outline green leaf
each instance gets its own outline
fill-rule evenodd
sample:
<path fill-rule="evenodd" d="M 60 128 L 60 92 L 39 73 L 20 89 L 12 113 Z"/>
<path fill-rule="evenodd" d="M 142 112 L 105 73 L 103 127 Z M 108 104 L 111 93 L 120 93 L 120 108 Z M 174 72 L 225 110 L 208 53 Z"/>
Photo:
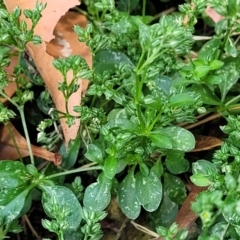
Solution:
<path fill-rule="evenodd" d="M 159 158 L 152 167 L 150 171 L 155 173 L 156 176 L 160 178 L 162 176 L 163 172 L 163 167 L 162 162 Z"/>
<path fill-rule="evenodd" d="M 207 176 L 210 175 L 217 174 L 218 172 L 217 168 L 212 162 L 205 160 L 198 160 L 198 161 L 193 163 L 192 166 L 192 170 L 193 174 L 202 174 Z"/>
<path fill-rule="evenodd" d="M 3 188 L 15 188 L 22 185 L 27 185 L 29 180 L 30 176 L 24 164 L 18 161 L 7 160 L 4 160 L 0 161 L 0 189 Z"/>
<path fill-rule="evenodd" d="M 1 196 L 0 199 L 0 218 L 5 220 L 4 221 L 4 225 L 10 223 L 17 218 L 20 217 L 20 214 L 24 206 L 25 202 L 30 190 L 31 190 L 32 186 L 27 188 L 25 187 L 27 186 L 20 186 L 22 187 L 11 188 L 3 190 L 0 191 Z"/>
<path fill-rule="evenodd" d="M 112 179 L 113 179 L 116 173 L 117 167 L 117 163 L 118 165 L 117 159 L 113 156 L 108 156 L 104 163 L 104 173 L 107 178 Z"/>
<path fill-rule="evenodd" d="M 81 143 L 81 138 L 79 134 L 78 134 L 76 138 L 74 140 L 70 140 L 70 141 L 67 148 L 66 149 L 66 145 L 64 142 L 60 148 L 59 152 L 62 157 L 62 161 L 61 166 L 66 169 L 70 169 L 76 162 Z"/>
<path fill-rule="evenodd" d="M 239 1 L 237 0 L 228 0 L 228 5 L 227 5 L 229 16 L 233 17 L 237 16 L 237 15 L 239 11 Z"/>
<path fill-rule="evenodd" d="M 217 70 L 216 73 L 220 78 L 221 76 L 222 81 L 219 85 L 219 87 L 221 94 L 221 101 L 223 102 L 228 92 L 237 81 L 238 81 L 239 77 L 239 63 L 238 59 L 230 57 L 224 60 L 224 66 L 220 69 Z"/>
<path fill-rule="evenodd" d="M 137 127 L 134 123 L 129 120 L 125 118 L 119 118 L 117 119 L 113 119 L 108 121 L 108 122 L 105 126 L 109 127 L 108 128 L 108 129 L 119 128 L 123 130 L 129 130 L 131 132 L 137 129 Z"/>
<path fill-rule="evenodd" d="M 155 80 L 151 81 L 151 87 L 154 87 L 158 89 L 163 92 L 166 96 L 169 96 L 170 95 L 170 91 L 172 84 L 172 79 L 166 76 L 162 75 L 158 76 Z"/>
<path fill-rule="evenodd" d="M 178 212 L 178 205 L 169 198 L 167 193 L 164 189 L 163 192 L 163 197 L 160 205 L 156 211 L 149 213 L 147 213 L 147 219 L 152 229 L 156 229 L 156 227 L 161 226 L 169 227 L 171 225 L 175 218 Z"/>
<path fill-rule="evenodd" d="M 152 172 L 147 176 L 143 175 L 140 171 L 136 175 L 136 195 L 138 200 L 145 210 L 149 211 L 150 212 L 155 211 L 158 207 L 161 201 L 162 197 L 162 184 L 159 178 Z"/>
<path fill-rule="evenodd" d="M 166 159 L 165 163 L 168 170 L 173 174 L 179 174 L 185 172 L 189 169 L 189 161 L 184 158 L 184 154 L 183 152 L 169 151 L 168 153 L 167 151 Z"/>
<path fill-rule="evenodd" d="M 115 23 L 114 22 L 110 28 L 111 32 L 115 33 L 117 35 L 123 34 L 127 34 L 135 32 L 138 30 L 138 26 L 135 24 L 134 20 L 135 16 L 125 15 L 124 14 L 120 20 Z"/>
<path fill-rule="evenodd" d="M 105 209 L 108 205 L 111 199 L 111 193 L 112 181 L 103 174 L 105 173 L 101 173 L 98 177 L 98 181 L 95 183 L 90 184 L 86 189 L 84 195 L 83 203 L 85 207 L 89 210 L 94 211 L 101 211 Z"/>
<path fill-rule="evenodd" d="M 195 139 L 192 133 L 189 131 L 183 128 L 176 126 L 169 126 L 171 127 L 167 127 L 157 131 L 161 134 L 163 134 L 169 138 L 171 139 L 172 145 L 172 149 L 184 152 L 191 151 L 195 146 Z"/>
<path fill-rule="evenodd" d="M 170 100 L 170 106 L 175 107 L 179 107 L 192 105 L 195 101 L 195 99 L 193 97 L 186 93 L 179 93 L 181 94 L 176 94 L 171 97 Z"/>
<path fill-rule="evenodd" d="M 124 179 L 120 184 L 118 192 L 118 202 L 120 207 L 122 211 L 128 218 L 132 219 L 136 219 L 139 215 L 141 210 L 141 206 L 137 198 L 136 193 L 136 189 L 135 184 L 136 180 L 134 177 L 134 171 L 135 167 L 132 167 L 132 168 L 125 178 Z"/>
<path fill-rule="evenodd" d="M 192 164 L 192 171 L 193 175 L 190 178 L 192 182 L 198 186 L 209 186 L 212 182 L 213 179 L 218 172 L 217 167 L 212 163 L 206 160 L 198 160 L 198 161 Z"/>
<path fill-rule="evenodd" d="M 235 192 L 231 192 L 231 194 L 228 194 L 226 198 L 224 200 L 224 206 L 222 212 L 224 218 L 227 222 L 232 224 L 235 225 L 239 226 L 239 216 L 236 212 L 236 208 L 238 208 L 238 199 L 239 195 L 238 193 L 234 191 Z"/>
<path fill-rule="evenodd" d="M 195 84 L 192 88 L 192 91 L 196 93 L 194 94 L 200 94 L 201 98 L 201 99 L 205 104 L 214 105 L 220 105 L 221 103 L 217 96 L 210 90 L 208 86 L 201 84 L 203 85 L 199 85 Z"/>
<path fill-rule="evenodd" d="M 206 177 L 202 174 L 193 174 L 190 178 L 193 183 L 198 186 L 203 187 L 211 185 L 211 181 Z"/>
<path fill-rule="evenodd" d="M 138 20 L 140 21 L 137 21 L 139 28 L 139 42 L 143 50 L 145 50 L 145 51 L 150 47 L 151 43 L 151 37 L 150 28 L 141 21 L 140 20 L 141 19 L 136 19 L 134 20 Z"/>
<path fill-rule="evenodd" d="M 210 228 L 210 236 L 214 236 L 218 239 L 222 239 L 220 238 L 225 235 L 226 231 L 226 229 L 228 226 L 227 222 L 225 221 L 219 221 L 221 222 L 216 222 L 218 223 L 214 224 L 214 226 Z"/>
<path fill-rule="evenodd" d="M 222 80 L 219 76 L 215 75 L 209 75 L 205 77 L 203 81 L 208 84 L 212 85 L 216 84 L 220 84 L 222 81 Z M 212 91 L 211 93 L 216 100 L 217 97 L 216 96 L 212 94 Z"/>
<path fill-rule="evenodd" d="M 139 165 L 140 171 L 142 174 L 142 175 L 147 176 L 149 175 L 149 170 L 148 166 L 144 163 L 140 163 Z"/>
<path fill-rule="evenodd" d="M 187 196 L 185 186 L 181 179 L 180 178 L 168 173 L 164 173 L 164 189 L 171 200 L 177 204 L 180 205 L 183 203 Z"/>
<path fill-rule="evenodd" d="M 125 63 L 127 65 L 134 67 L 133 63 L 131 61 L 124 53 L 120 52 L 116 52 L 109 50 L 101 50 L 97 52 L 94 58 L 94 69 L 96 73 L 102 73 L 105 71 L 114 73 L 117 69 L 119 64 L 121 63 Z"/>
<path fill-rule="evenodd" d="M 211 61 L 209 66 L 211 70 L 215 70 L 221 68 L 224 64 L 225 63 L 221 61 L 214 59 L 216 60 Z"/>
<path fill-rule="evenodd" d="M 199 78 L 201 78 L 207 75 L 210 70 L 211 70 L 210 67 L 211 66 L 197 66 L 194 71 L 195 76 Z"/>
<path fill-rule="evenodd" d="M 238 49 L 236 45 L 234 43 L 234 39 L 230 38 L 228 38 L 228 40 L 225 45 L 224 49 L 226 52 L 228 54 L 232 57 L 236 58 L 238 55 Z"/>
<path fill-rule="evenodd" d="M 89 144 L 88 147 L 87 152 L 84 156 L 89 160 L 101 164 L 103 163 L 103 155 L 102 151 L 97 145 L 93 144 Z"/>
<path fill-rule="evenodd" d="M 125 109 L 119 108 L 118 109 L 114 109 L 110 111 L 107 117 L 108 122 L 110 120 L 112 120 L 120 118 L 127 118 L 127 114 Z"/>
<path fill-rule="evenodd" d="M 220 40 L 216 38 L 212 38 L 212 39 L 205 43 L 202 47 L 199 53 L 198 54 L 198 59 L 201 59 L 206 63 L 210 62 L 217 58 L 218 51 L 221 44 L 221 42 Z"/>
<path fill-rule="evenodd" d="M 172 149 L 172 145 L 171 138 L 167 136 L 160 132 L 160 133 L 156 131 L 152 132 L 150 132 L 148 136 L 150 140 L 151 140 L 154 145 L 161 148 Z"/>
<path fill-rule="evenodd" d="M 42 201 L 43 207 L 47 215 L 52 218 L 62 222 L 66 224 L 67 226 L 63 229 L 67 230 L 71 230 L 76 231 L 79 226 L 81 222 L 82 219 L 81 214 L 82 208 L 78 200 L 75 195 L 69 188 L 62 186 L 46 186 L 42 185 L 41 188 L 43 193 L 42 196 Z M 61 211 L 67 211 L 67 214 L 61 214 L 61 219 L 59 219 L 60 210 Z"/>

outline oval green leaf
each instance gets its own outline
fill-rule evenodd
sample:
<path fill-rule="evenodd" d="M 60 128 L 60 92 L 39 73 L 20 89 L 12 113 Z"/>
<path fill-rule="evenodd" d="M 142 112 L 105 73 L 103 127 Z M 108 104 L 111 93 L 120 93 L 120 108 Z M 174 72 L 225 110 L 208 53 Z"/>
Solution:
<path fill-rule="evenodd" d="M 183 203 L 187 196 L 185 186 L 181 179 L 178 177 L 168 173 L 164 173 L 164 189 L 169 197 L 172 201 L 179 205 Z"/>
<path fill-rule="evenodd" d="M 83 203 L 85 207 L 89 210 L 94 211 L 101 211 L 105 209 L 108 205 L 111 199 L 111 190 L 112 184 L 111 180 L 104 175 L 104 173 L 101 173 L 98 178 L 98 182 L 94 183 L 93 183 L 86 188 L 84 195 Z"/>
<path fill-rule="evenodd" d="M 138 200 L 145 210 L 151 212 L 156 210 L 160 204 L 162 197 L 162 184 L 159 178 L 152 171 L 148 176 L 144 176 L 140 171 L 136 175 L 136 195 Z"/>
<path fill-rule="evenodd" d="M 157 131 L 160 133 L 161 133 L 169 138 L 170 138 L 172 145 L 172 149 L 184 152 L 191 151 L 195 146 L 195 139 L 192 133 L 189 131 L 183 128 L 176 126 L 170 126 Z"/>
<path fill-rule="evenodd" d="M 23 208 L 27 197 L 31 188 L 32 187 L 26 188 L 26 186 L 20 186 L 22 187 L 15 188 L 5 189 L 1 191 L 0 204 L 0 215 L 1 219 L 4 219 L 4 225 L 6 225 L 10 223 L 19 217 L 21 212 Z"/>
<path fill-rule="evenodd" d="M 130 59 L 124 53 L 120 52 L 116 52 L 109 50 L 101 50 L 97 52 L 94 58 L 94 71 L 97 73 L 103 73 L 104 71 L 111 72 L 115 72 L 115 71 L 120 63 L 124 63 L 131 66 L 134 66 Z"/>
<path fill-rule="evenodd" d="M 117 163 L 118 165 L 117 159 L 113 156 L 107 156 L 109 157 L 105 160 L 104 165 L 104 169 L 103 167 L 105 175 L 105 176 L 110 179 L 113 179 L 116 173 L 117 167 Z"/>
<path fill-rule="evenodd" d="M 0 189 L 3 188 L 3 189 L 8 188 L 15 188 L 22 185 L 28 185 L 28 181 L 30 176 L 24 164 L 18 161 L 7 160 L 4 160 L 0 161 Z"/>
<path fill-rule="evenodd" d="M 191 105 L 195 102 L 195 99 L 193 97 L 186 93 L 181 93 L 179 94 L 173 95 L 170 99 L 170 106 L 175 107 L 179 107 Z"/>
<path fill-rule="evenodd" d="M 64 208 L 68 213 L 62 217 L 62 221 L 66 224 L 65 230 L 77 230 L 80 224 L 82 219 L 81 215 L 81 211 L 82 209 L 80 204 L 74 193 L 68 188 L 63 186 L 41 186 L 42 192 L 43 192 L 42 199 L 43 208 L 48 216 L 54 219 L 58 219 L 58 214 L 59 216 L 58 210 L 54 211 L 50 211 L 51 207 L 49 209 L 49 206 L 54 205 L 54 209 L 59 209 L 59 211 L 63 211 Z"/>
<path fill-rule="evenodd" d="M 154 132 L 150 132 L 149 136 L 148 136 L 149 138 L 156 147 L 164 148 L 168 149 L 172 149 L 173 145 L 172 146 L 171 138 L 167 136 L 162 133 L 160 133 L 156 131 Z"/>
<path fill-rule="evenodd" d="M 136 196 L 136 189 L 135 184 L 136 180 L 134 177 L 134 166 L 131 170 L 121 183 L 119 187 L 118 194 L 118 202 L 120 207 L 122 211 L 128 218 L 132 219 L 136 219 L 139 215 L 141 210 L 141 206 Z"/>
<path fill-rule="evenodd" d="M 97 145 L 93 144 L 89 144 L 88 146 L 87 153 L 84 155 L 88 160 L 99 163 L 100 165 L 103 161 L 103 155 L 101 150 Z"/>

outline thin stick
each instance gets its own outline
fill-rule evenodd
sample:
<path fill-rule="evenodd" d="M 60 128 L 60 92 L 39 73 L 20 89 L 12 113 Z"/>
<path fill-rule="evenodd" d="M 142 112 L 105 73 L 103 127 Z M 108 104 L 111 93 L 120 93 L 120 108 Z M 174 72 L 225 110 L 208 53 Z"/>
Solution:
<path fill-rule="evenodd" d="M 130 220 L 127 218 L 126 217 L 122 224 L 119 230 L 118 231 L 117 236 L 116 234 L 115 240 L 118 240 L 121 236 L 123 230 L 126 226 L 126 223 Z"/>
<path fill-rule="evenodd" d="M 189 125 L 183 128 L 187 129 L 191 129 L 202 124 L 215 119 L 221 117 L 222 115 L 218 113 L 214 114 L 206 118 L 195 123 Z"/>
<path fill-rule="evenodd" d="M 163 15 L 166 15 L 171 13 L 175 11 L 177 9 L 174 7 L 172 7 L 159 13 L 154 16 L 154 20 L 158 19 L 159 18 Z"/>
<path fill-rule="evenodd" d="M 31 222 L 30 222 L 28 217 L 26 216 L 28 215 L 24 215 L 23 217 L 29 227 L 33 234 L 37 239 L 41 239 L 41 238 L 35 230 L 32 225 Z"/>
<path fill-rule="evenodd" d="M 133 221 L 129 222 L 138 230 L 153 237 L 157 239 L 158 237 L 159 239 L 159 235 L 156 233 L 152 231 L 145 227 L 142 227 L 144 226 L 138 224 Z"/>

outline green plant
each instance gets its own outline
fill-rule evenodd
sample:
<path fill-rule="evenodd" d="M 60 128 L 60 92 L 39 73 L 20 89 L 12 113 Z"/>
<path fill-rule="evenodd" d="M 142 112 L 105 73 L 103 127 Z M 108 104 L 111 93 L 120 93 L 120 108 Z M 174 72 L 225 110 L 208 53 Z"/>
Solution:
<path fill-rule="evenodd" d="M 69 126 L 73 125 L 77 117 L 70 114 L 68 103 L 70 96 L 79 89 L 78 78 L 90 79 L 90 85 L 81 104 L 74 107 L 74 111 L 80 114 L 81 125 L 77 138 L 69 143 L 68 150 L 63 142 L 59 150 L 63 159 L 60 168 L 50 164 L 38 171 L 31 149 L 30 141 L 23 109 L 26 102 L 34 98 L 31 86 L 40 82 L 39 77 L 28 83 L 22 74 L 27 74 L 23 56 L 27 42 L 40 43 L 40 38 L 32 33 L 41 16 L 41 12 L 47 6 L 37 3 L 35 9 L 24 11 L 24 15 L 32 20 L 32 27 L 29 31 L 25 22 L 18 19 L 22 11 L 17 7 L 10 15 L 1 4 L 0 15 L 1 34 L 0 39 L 0 65 L 1 97 L 8 99 L 19 111 L 30 153 L 31 165 L 22 160 L 17 162 L 6 160 L 0 162 L 0 192 L 0 239 L 5 238 L 8 232 L 18 233 L 21 229 L 16 221 L 31 209 L 33 190 L 41 191 L 42 206 L 49 219 L 42 219 L 42 225 L 61 239 L 71 238 L 75 234 L 81 239 L 101 239 L 102 233 L 99 222 L 107 216 L 104 210 L 108 205 L 112 195 L 117 195 L 119 207 L 128 218 L 135 219 L 139 216 L 142 207 L 149 213 L 150 219 L 157 211 L 159 219 L 164 218 L 163 206 L 173 206 L 174 212 L 182 204 L 186 196 L 185 184 L 178 175 L 190 171 L 189 162 L 185 155 L 195 147 L 195 135 L 180 125 L 185 122 L 192 123 L 197 120 L 198 115 L 203 113 L 220 112 L 228 121 L 228 125 L 221 129 L 229 136 L 221 148 L 215 152 L 213 161 L 200 160 L 193 164 L 191 180 L 196 184 L 202 186 L 210 186 L 209 191 L 201 193 L 192 207 L 202 220 L 203 232 L 198 239 L 208 239 L 209 234 L 217 233 L 216 237 L 236 237 L 239 233 L 238 185 L 239 147 L 237 143 L 239 136 L 239 117 L 233 111 L 239 108 L 239 94 L 233 92 L 235 86 L 239 92 L 237 83 L 239 76 L 238 39 L 233 41 L 232 34 L 239 29 L 238 0 L 232 0 L 226 5 L 222 6 L 220 1 L 193 1 L 194 7 L 189 4 L 180 5 L 179 9 L 181 14 L 161 17 L 158 23 L 147 25 L 145 15 L 146 1 L 143 1 L 142 16 L 133 16 L 116 8 L 113 0 L 86 1 L 92 23 L 84 29 L 78 26 L 73 27 L 80 40 L 89 46 L 94 59 L 93 69 L 89 68 L 85 60 L 78 55 L 54 60 L 53 65 L 63 75 L 58 87 L 65 99 L 66 112 L 61 112 L 56 109 L 51 112 L 51 118 L 42 120 L 38 127 L 38 141 L 51 150 L 62 139 L 56 127 L 59 118 L 64 118 Z M 225 18 L 215 25 L 215 35 L 201 47 L 196 59 L 191 59 L 190 53 L 193 49 L 194 39 L 193 33 L 197 18 L 202 15 L 208 3 Z M 163 226 L 157 228 L 158 234 L 168 239 L 184 239 L 188 236 L 185 230 L 178 231 L 176 224 L 171 224 L 175 216 L 172 212 L 162 221 L 154 224 Z M 11 99 L 7 96 L 3 88 L 9 84 L 8 77 L 3 67 L 8 66 L 13 53 L 19 57 L 18 65 L 14 71 L 17 87 L 16 95 Z M 71 185 L 65 180 L 66 175 L 90 171 L 96 182 L 88 184 L 84 192 L 81 178 L 77 177 Z M 38 100 L 43 112 L 47 112 L 53 106 L 48 92 L 42 92 Z M 6 125 L 16 115 L 12 110 L 1 105 L 0 120 Z M 67 83 L 67 74 L 71 70 L 74 74 L 71 82 Z M 55 129 L 50 133 L 45 131 L 53 125 Z M 188 22 L 184 22 L 184 16 L 188 16 Z"/>

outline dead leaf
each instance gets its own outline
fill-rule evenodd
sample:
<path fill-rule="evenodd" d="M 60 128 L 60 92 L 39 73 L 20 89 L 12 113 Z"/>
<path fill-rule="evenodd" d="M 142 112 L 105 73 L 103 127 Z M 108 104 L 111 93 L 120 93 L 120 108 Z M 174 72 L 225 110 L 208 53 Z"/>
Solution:
<path fill-rule="evenodd" d="M 15 160 L 20 158 L 17 150 L 15 146 L 7 127 L 3 124 L 0 129 L 0 150 L 1 154 L 0 156 L 0 160 Z M 53 153 L 43 148 L 37 146 L 31 145 L 32 147 L 33 155 L 47 160 L 52 162 L 56 165 L 59 165 L 61 162 L 61 157 L 58 153 Z M 10 122 L 9 124 L 9 128 L 10 128 L 18 147 L 21 157 L 25 157 L 29 156 L 29 153 L 27 143 L 25 139 L 16 129 Z"/>
<path fill-rule="evenodd" d="M 62 57 L 67 57 L 71 55 L 80 55 L 85 59 L 89 66 L 93 65 L 92 64 L 92 57 L 89 49 L 86 44 L 78 41 L 78 37 L 76 33 L 75 33 L 73 29 L 74 25 L 78 25 L 85 29 L 87 22 L 86 17 L 76 12 L 68 12 L 63 16 L 61 17 L 54 29 L 54 34 L 55 38 L 50 41 L 47 46 L 46 52 L 55 58 Z M 82 93 L 86 92 L 88 85 L 88 80 L 82 80 Z"/>
<path fill-rule="evenodd" d="M 216 23 L 223 19 L 225 17 L 223 17 L 219 14 L 213 9 L 209 6 L 208 6 L 205 11 L 206 14 Z"/>
<path fill-rule="evenodd" d="M 80 5 L 78 0 L 43 0 L 42 3 L 47 3 L 47 7 L 42 13 L 42 17 L 39 22 L 35 29 L 35 34 L 40 35 L 43 41 L 43 43 L 39 45 L 35 45 L 31 43 L 27 44 L 27 48 L 31 56 L 35 63 L 37 68 L 50 92 L 57 109 L 62 112 L 66 112 L 65 105 L 65 100 L 63 95 L 58 89 L 58 82 L 62 80 L 62 76 L 59 71 L 54 68 L 52 62 L 54 58 L 46 53 L 46 46 L 45 42 L 49 42 L 54 38 L 53 33 L 54 28 L 62 15 L 70 8 L 76 5 Z M 74 125 L 69 128 L 65 122 L 65 119 L 60 119 L 61 124 L 66 143 L 68 143 L 71 139 L 75 139 L 80 125 L 80 121 L 76 121 Z M 34 8 L 36 3 L 35 1 L 21 0 L 3 0 L 9 12 L 11 12 L 17 4 L 21 9 L 30 9 Z M 81 97 L 82 89 L 81 79 L 79 79 L 80 87 L 77 92 L 71 95 L 68 104 L 69 111 L 71 115 L 78 116 L 73 110 L 73 106 L 79 105 L 81 101 Z M 31 26 L 31 22 L 22 15 L 20 19 L 26 21 L 29 29 Z M 72 72 L 69 72 L 67 78 L 67 83 L 71 82 L 72 76 Z M 91 66 L 91 57 L 89 51 L 88 56 L 88 62 Z"/>
<path fill-rule="evenodd" d="M 209 150 L 215 147 L 221 146 L 222 142 L 223 141 L 215 137 L 210 136 L 206 136 L 200 135 L 194 138 L 196 138 L 196 143 L 195 148 L 190 152 L 197 152 L 202 151 Z"/>
<path fill-rule="evenodd" d="M 204 190 L 206 190 L 206 188 L 195 186 L 194 184 L 190 184 L 191 189 L 190 192 L 182 205 L 175 219 L 175 221 L 178 225 L 179 230 L 183 228 L 185 228 L 190 229 L 191 227 L 198 217 L 191 209 L 191 204 L 196 198 L 198 194 Z"/>

